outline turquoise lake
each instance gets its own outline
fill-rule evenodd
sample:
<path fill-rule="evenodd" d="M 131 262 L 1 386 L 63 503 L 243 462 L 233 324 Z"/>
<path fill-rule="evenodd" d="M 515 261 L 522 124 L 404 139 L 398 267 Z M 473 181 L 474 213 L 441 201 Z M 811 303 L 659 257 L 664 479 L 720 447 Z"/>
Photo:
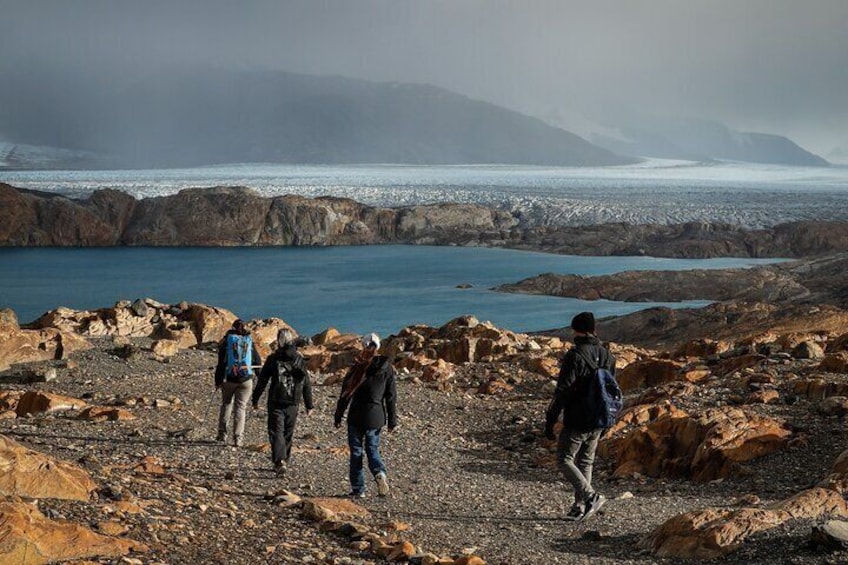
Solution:
<path fill-rule="evenodd" d="M 437 326 L 466 313 L 516 331 L 531 331 L 565 326 L 575 313 L 589 309 L 599 316 L 626 314 L 659 303 L 625 303 L 497 293 L 489 288 L 546 272 L 598 275 L 631 270 L 673 270 L 753 266 L 774 261 L 750 259 L 683 260 L 640 257 L 581 257 L 488 248 L 391 246 L 299 248 L 59 248 L 0 249 L 0 308 L 12 308 L 24 323 L 59 305 L 83 310 L 111 306 L 118 300 L 150 297 L 165 303 L 198 302 L 227 308 L 243 318 L 281 317 L 303 334 L 313 334 L 331 326 L 345 332 L 390 334 L 416 322 Z M 665 304 L 674 307 L 707 305 L 707 301 Z M 468 289 L 455 288 L 460 284 L 474 285 Z"/>

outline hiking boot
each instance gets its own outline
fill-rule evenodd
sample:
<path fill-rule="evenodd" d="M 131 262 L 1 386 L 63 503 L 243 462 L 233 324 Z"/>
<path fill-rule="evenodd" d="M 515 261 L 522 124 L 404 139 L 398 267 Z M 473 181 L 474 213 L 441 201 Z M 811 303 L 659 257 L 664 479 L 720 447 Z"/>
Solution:
<path fill-rule="evenodd" d="M 389 485 L 387 479 L 386 473 L 380 471 L 375 477 L 376 485 L 377 483 L 378 496 L 384 497 L 389 494 Z"/>
<path fill-rule="evenodd" d="M 581 520 L 585 520 L 594 514 L 606 503 L 606 498 L 603 494 L 595 493 L 586 501 L 586 509 L 584 514 Z"/>
<path fill-rule="evenodd" d="M 575 503 L 566 515 L 564 519 L 567 521 L 579 521 L 583 519 L 585 511 L 582 504 Z"/>
<path fill-rule="evenodd" d="M 285 462 L 280 462 L 274 465 L 274 471 L 277 477 L 281 478 L 285 477 L 287 470 L 287 466 Z"/>
<path fill-rule="evenodd" d="M 223 443 L 227 442 L 226 441 L 226 436 L 224 435 L 218 434 L 218 436 L 216 438 L 216 442 Z"/>
<path fill-rule="evenodd" d="M 364 498 L 367 496 L 366 495 L 365 491 L 358 492 L 354 491 L 349 492 L 349 497 L 354 498 Z"/>

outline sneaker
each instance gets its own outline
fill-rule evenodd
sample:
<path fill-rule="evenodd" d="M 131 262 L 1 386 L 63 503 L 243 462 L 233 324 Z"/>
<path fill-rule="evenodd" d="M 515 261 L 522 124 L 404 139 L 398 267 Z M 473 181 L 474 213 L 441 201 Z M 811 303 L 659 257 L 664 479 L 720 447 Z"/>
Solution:
<path fill-rule="evenodd" d="M 585 511 L 582 504 L 575 503 L 568 512 L 565 516 L 565 521 L 579 521 L 583 519 Z"/>
<path fill-rule="evenodd" d="M 375 477 L 376 485 L 377 483 L 378 496 L 384 497 L 389 494 L 389 485 L 387 479 L 386 473 L 380 471 Z"/>
<path fill-rule="evenodd" d="M 280 462 L 274 465 L 274 471 L 277 477 L 281 478 L 285 477 L 287 470 L 287 466 L 285 462 Z"/>
<path fill-rule="evenodd" d="M 606 498 L 603 494 L 595 493 L 586 501 L 586 509 L 584 514 L 581 520 L 585 520 L 594 514 L 606 503 Z"/>
<path fill-rule="evenodd" d="M 354 498 L 364 498 L 367 496 L 366 495 L 365 491 L 358 492 L 354 491 L 353 491 L 349 493 L 349 497 Z"/>

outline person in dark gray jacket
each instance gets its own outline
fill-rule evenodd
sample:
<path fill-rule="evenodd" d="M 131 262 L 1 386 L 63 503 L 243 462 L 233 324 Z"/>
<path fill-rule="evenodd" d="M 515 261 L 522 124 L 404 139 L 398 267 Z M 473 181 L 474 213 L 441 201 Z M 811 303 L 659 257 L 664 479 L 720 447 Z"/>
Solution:
<path fill-rule="evenodd" d="M 389 358 L 377 354 L 380 344 L 379 336 L 372 333 L 363 338 L 364 349 L 357 357 L 354 364 L 345 376 L 334 416 L 335 427 L 340 428 L 347 409 L 348 441 L 350 450 L 349 477 L 352 497 L 365 497 L 365 476 L 363 466 L 363 451 L 367 457 L 369 468 L 376 481 L 378 495 L 387 496 L 389 492 L 386 467 L 380 455 L 380 436 L 383 426 L 387 424 L 390 432 L 397 428 L 396 391 L 396 375 Z"/>
<path fill-rule="evenodd" d="M 575 334 L 573 347 L 563 357 L 556 390 L 546 413 L 545 437 L 555 439 L 554 427 L 561 413 L 563 420 L 563 427 L 558 439 L 557 460 L 559 469 L 573 486 L 575 502 L 566 516 L 566 520 L 581 521 L 596 513 L 607 499 L 601 494 L 594 491 L 592 484 L 593 465 L 597 446 L 604 429 L 597 427 L 589 400 L 589 391 L 595 371 L 588 360 L 597 367 L 604 368 L 614 374 L 615 359 L 595 335 L 595 320 L 592 312 L 583 312 L 572 318 L 571 327 Z"/>
<path fill-rule="evenodd" d="M 293 436 L 297 420 L 300 401 L 304 403 L 308 417 L 314 409 L 310 376 L 303 357 L 298 351 L 294 332 L 288 329 L 280 329 L 277 338 L 277 348 L 267 359 L 261 370 L 257 384 L 252 396 L 252 403 L 254 410 L 258 408 L 258 403 L 266 387 L 270 381 L 267 404 L 269 441 L 271 445 L 271 457 L 276 473 L 282 477 L 286 473 L 291 454 Z"/>

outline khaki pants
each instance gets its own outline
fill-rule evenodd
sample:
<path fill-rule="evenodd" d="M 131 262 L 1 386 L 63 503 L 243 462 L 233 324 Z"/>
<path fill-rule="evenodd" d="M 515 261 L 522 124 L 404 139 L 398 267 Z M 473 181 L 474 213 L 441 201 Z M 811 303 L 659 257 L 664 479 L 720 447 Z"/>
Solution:
<path fill-rule="evenodd" d="M 557 454 L 557 462 L 560 470 L 574 488 L 575 503 L 580 504 L 588 500 L 594 493 L 592 483 L 593 466 L 597 444 L 604 429 L 598 429 L 586 432 L 572 431 L 565 429 L 560 432 Z"/>
<path fill-rule="evenodd" d="M 229 422 L 232 416 L 234 423 L 233 445 L 242 446 L 247 407 L 250 399 L 253 387 L 253 381 L 249 380 L 243 383 L 223 382 L 222 387 L 222 402 L 219 414 L 218 431 L 217 441 L 226 441 L 228 434 Z M 233 414 L 233 404 L 235 404 L 235 410 Z"/>

